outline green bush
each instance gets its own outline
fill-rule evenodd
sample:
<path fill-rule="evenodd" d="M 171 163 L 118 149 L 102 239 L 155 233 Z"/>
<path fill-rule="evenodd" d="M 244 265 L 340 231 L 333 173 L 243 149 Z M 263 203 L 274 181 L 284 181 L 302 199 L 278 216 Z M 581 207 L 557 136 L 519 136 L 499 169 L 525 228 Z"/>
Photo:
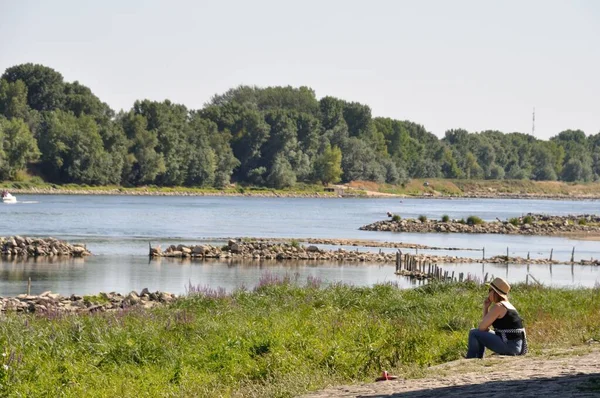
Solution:
<path fill-rule="evenodd" d="M 290 242 L 290 246 L 296 248 L 296 249 L 300 248 L 300 244 L 298 240 L 294 239 L 293 238 Z"/>
<path fill-rule="evenodd" d="M 400 215 L 394 214 L 392 217 L 392 221 L 397 222 L 399 222 L 401 219 Z"/>
<path fill-rule="evenodd" d="M 448 214 L 447 216 L 446 214 L 442 216 L 441 221 L 445 223 L 449 222 L 449 219 L 450 221 Z"/>
<path fill-rule="evenodd" d="M 419 215 L 418 220 L 424 223 L 425 222 L 427 222 L 427 217 L 424 215 Z"/>
<path fill-rule="evenodd" d="M 529 215 L 528 215 L 523 218 L 523 224 L 532 224 L 533 222 L 533 217 Z"/>
<path fill-rule="evenodd" d="M 515 226 L 518 226 L 520 222 L 518 218 L 517 217 L 513 217 L 508 220 L 509 223 Z"/>
<path fill-rule="evenodd" d="M 461 224 L 466 224 L 466 222 L 464 218 L 462 218 L 457 222 Z"/>
<path fill-rule="evenodd" d="M 587 225 L 587 220 L 585 218 L 581 218 L 578 220 L 578 224 L 581 225 Z"/>
<path fill-rule="evenodd" d="M 480 217 L 471 215 L 467 219 L 467 224 L 472 226 L 473 225 L 479 225 L 484 224 L 484 222 Z"/>

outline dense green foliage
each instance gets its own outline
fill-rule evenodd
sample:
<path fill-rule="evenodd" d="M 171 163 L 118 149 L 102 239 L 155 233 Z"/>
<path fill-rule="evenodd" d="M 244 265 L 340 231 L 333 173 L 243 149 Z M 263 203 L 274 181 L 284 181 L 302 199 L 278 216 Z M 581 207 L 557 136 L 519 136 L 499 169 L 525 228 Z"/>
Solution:
<path fill-rule="evenodd" d="M 0 323 L 0 395 L 11 397 L 33 396 L 96 397 L 132 396 L 293 396 L 331 384 L 371 381 L 384 369 L 407 377 L 426 366 L 456 359 L 465 353 L 468 330 L 479 322 L 486 288 L 472 283 L 432 285 L 404 291 L 392 285 L 380 285 L 369 288 L 336 285 L 323 288 L 313 279 L 303 288 L 292 282 L 266 276 L 255 291 L 238 291 L 230 295 L 206 289 L 168 306 L 149 310 L 129 309 L 121 312 L 66 316 L 6 314 Z M 515 286 L 512 301 L 525 319 L 532 355 L 550 347 L 567 347 L 600 337 L 598 289 L 551 289 L 540 287 Z M 93 302 L 99 297 L 89 296 L 86 300 Z"/>
<path fill-rule="evenodd" d="M 13 179 L 16 173 L 32 165 L 49 182 L 96 185 L 115 184 L 130 186 L 140 185 L 222 187 L 234 182 L 277 188 L 291 187 L 298 183 L 327 183 L 361 180 L 399 184 L 411 178 L 517 179 L 580 181 L 591 181 L 600 179 L 600 133 L 588 137 L 580 130 L 564 130 L 547 142 L 522 133 L 503 134 L 497 131 L 470 133 L 461 129 L 449 130 L 441 140 L 417 123 L 372 116 L 369 106 L 328 96 L 318 100 L 311 88 L 241 86 L 214 97 L 202 110 L 192 110 L 169 101 L 136 101 L 131 110 L 116 113 L 79 82 L 66 83 L 60 73 L 43 65 L 23 64 L 8 68 L 0 79 L 0 179 Z"/>

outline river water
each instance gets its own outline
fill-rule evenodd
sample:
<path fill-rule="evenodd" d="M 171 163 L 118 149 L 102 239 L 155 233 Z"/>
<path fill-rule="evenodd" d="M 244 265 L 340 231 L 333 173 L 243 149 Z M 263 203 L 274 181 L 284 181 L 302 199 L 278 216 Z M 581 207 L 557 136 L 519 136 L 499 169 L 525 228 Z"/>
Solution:
<path fill-rule="evenodd" d="M 547 258 L 553 249 L 553 259 L 568 260 L 574 247 L 576 260 L 600 257 L 600 242 L 567 239 L 559 237 L 539 237 L 508 235 L 418 234 L 359 231 L 360 226 L 385 218 L 388 210 L 407 218 L 423 214 L 430 218 L 440 218 L 444 213 L 455 219 L 476 215 L 486 220 L 504 219 L 532 212 L 552 214 L 600 214 L 600 201 L 574 201 L 486 199 L 349 199 L 227 197 L 133 196 L 20 195 L 16 204 L 3 204 L 0 208 L 1 236 L 51 236 L 71 242 L 84 242 L 94 255 L 85 259 L 0 260 L 0 296 L 8 296 L 25 292 L 28 278 L 32 280 L 32 294 L 50 290 L 64 294 L 94 294 L 100 291 L 128 292 L 145 288 L 183 294 L 189 286 L 232 289 L 243 286 L 251 289 L 266 275 L 289 276 L 303 283 L 310 277 L 329 283 L 341 282 L 357 285 L 391 282 L 407 287 L 415 285 L 406 278 L 395 276 L 393 265 L 370 265 L 349 263 L 255 262 L 230 263 L 217 261 L 195 261 L 171 259 L 148 260 L 148 243 L 165 246 L 169 244 L 221 243 L 230 237 L 346 238 L 418 243 L 430 246 L 481 249 L 485 247 L 486 257 L 506 253 L 507 247 L 511 256 Z M 516 265 L 471 264 L 467 265 L 443 265 L 444 270 L 468 273 L 481 278 L 485 274 L 505 277 L 512 282 L 524 281 L 528 273 L 542 283 L 555 286 L 594 286 L 600 278 L 600 268 L 590 266 L 548 265 Z M 478 251 L 436 252 L 464 256 L 482 256 Z"/>

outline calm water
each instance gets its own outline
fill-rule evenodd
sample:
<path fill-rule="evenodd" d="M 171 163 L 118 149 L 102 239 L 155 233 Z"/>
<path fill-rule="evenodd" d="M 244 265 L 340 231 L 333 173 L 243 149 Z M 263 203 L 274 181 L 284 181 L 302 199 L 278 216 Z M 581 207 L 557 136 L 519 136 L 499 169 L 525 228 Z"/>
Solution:
<path fill-rule="evenodd" d="M 144 288 L 183 293 L 189 284 L 231 290 L 240 286 L 253 287 L 265 273 L 290 276 L 304 282 L 308 276 L 319 278 L 325 282 L 341 282 L 363 285 L 392 281 L 406 287 L 413 285 L 408 280 L 394 276 L 392 265 L 375 265 L 256 262 L 233 263 L 166 260 L 149 261 L 147 257 L 148 243 L 157 244 L 210 242 L 219 243 L 230 237 L 292 237 L 350 238 L 419 243 L 431 246 L 486 249 L 486 256 L 505 254 L 508 246 L 511 255 L 547 258 L 552 248 L 556 259 L 568 260 L 574 246 L 577 259 L 600 258 L 600 242 L 571 240 L 566 238 L 493 235 L 432 234 L 417 234 L 358 231 L 361 225 L 386 218 L 387 210 L 408 218 L 424 214 L 431 218 L 440 218 L 444 213 L 455 219 L 475 215 L 487 220 L 517 216 L 530 212 L 556 214 L 600 213 L 600 201 L 502 200 L 350 199 L 252 198 L 230 197 L 50 196 L 18 195 L 19 203 L 0 205 L 1 235 L 52 236 L 72 242 L 84 242 L 94 254 L 91 258 L 50 262 L 46 258 L 35 261 L 0 261 L 0 295 L 14 295 L 25 291 L 27 278 L 32 278 L 32 293 L 50 290 L 64 294 L 89 294 L 101 291 L 115 291 L 123 293 Z M 528 272 L 544 283 L 560 286 L 593 286 L 600 277 L 599 267 L 537 266 L 497 265 L 475 265 L 447 265 L 445 269 L 481 276 L 485 274 L 507 277 L 511 281 L 524 281 Z M 481 256 L 479 251 L 453 251 L 456 256 Z"/>

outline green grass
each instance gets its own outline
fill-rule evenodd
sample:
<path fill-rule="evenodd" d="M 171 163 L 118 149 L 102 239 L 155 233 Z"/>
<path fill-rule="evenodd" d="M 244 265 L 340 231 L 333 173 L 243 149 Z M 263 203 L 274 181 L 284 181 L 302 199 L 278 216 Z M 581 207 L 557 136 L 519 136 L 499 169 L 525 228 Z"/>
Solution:
<path fill-rule="evenodd" d="M 6 315 L 0 323 L 0 348 L 6 355 L 0 357 L 0 396 L 55 396 L 70 397 L 159 396 L 164 397 L 233 396 L 290 397 L 328 385 L 372 381 L 383 369 L 405 376 L 431 365 L 457 359 L 465 352 L 468 330 L 479 322 L 486 288 L 472 283 L 433 285 L 403 291 L 392 285 L 378 285 L 370 288 L 341 285 L 322 287 L 314 279 L 301 288 L 288 279 L 265 278 L 255 291 L 240 290 L 228 296 L 206 288 L 196 295 L 180 299 L 171 305 L 150 310 L 132 309 L 121 312 L 72 316 Z M 544 348 L 565 347 L 581 344 L 590 339 L 600 340 L 600 289 L 555 289 L 516 285 L 512 301 L 524 316 L 533 355 Z"/>

